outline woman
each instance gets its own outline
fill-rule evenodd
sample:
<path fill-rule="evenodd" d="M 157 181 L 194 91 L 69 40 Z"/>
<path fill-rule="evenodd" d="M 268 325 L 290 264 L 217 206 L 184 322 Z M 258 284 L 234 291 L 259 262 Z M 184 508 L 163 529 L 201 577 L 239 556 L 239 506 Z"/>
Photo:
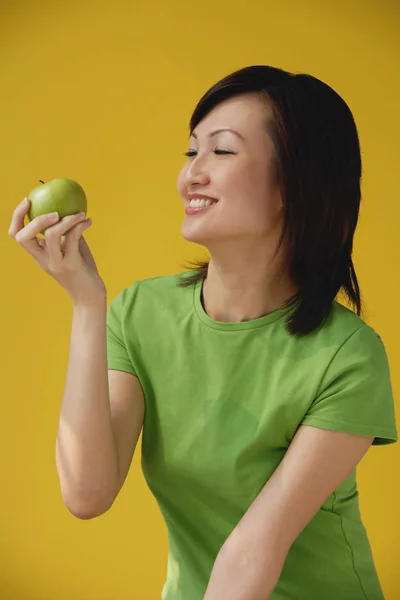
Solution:
<path fill-rule="evenodd" d="M 70 358 L 57 439 L 57 466 L 65 504 L 78 518 L 91 518 L 108 511 L 124 482 L 143 426 L 142 461 L 144 475 L 166 521 L 169 540 L 167 579 L 161 598 L 170 600 L 382 600 L 383 596 L 366 532 L 360 516 L 355 468 L 370 447 L 398 441 L 388 361 L 380 336 L 361 319 L 361 297 L 351 256 L 360 200 L 361 159 L 356 127 L 348 106 L 330 87 L 313 77 L 266 66 L 254 66 L 238 70 L 213 86 L 201 99 L 191 119 L 188 157 L 177 181 L 186 214 L 181 233 L 185 239 L 208 247 L 211 258 L 182 273 L 139 281 L 122 291 L 107 308 L 107 293 L 82 234 L 88 223 L 73 215 L 47 229 L 45 245 L 35 238 L 46 222 L 43 216 L 22 227 L 28 206 L 17 207 L 9 231 L 69 293 L 74 305 Z M 339 291 L 344 292 L 357 313 L 336 302 Z M 58 243 L 65 234 L 65 246 Z"/>

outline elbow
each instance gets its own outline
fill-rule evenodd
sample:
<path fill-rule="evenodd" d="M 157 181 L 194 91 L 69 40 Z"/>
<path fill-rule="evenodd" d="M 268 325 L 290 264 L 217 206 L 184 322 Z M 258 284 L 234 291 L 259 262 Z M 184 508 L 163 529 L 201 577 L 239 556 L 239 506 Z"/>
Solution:
<path fill-rule="evenodd" d="M 102 509 L 97 509 L 89 507 L 73 506 L 65 504 L 70 513 L 75 517 L 81 520 L 88 520 L 93 519 L 99 517 L 104 514 L 108 511 L 110 507 Z"/>
<path fill-rule="evenodd" d="M 90 520 L 101 516 L 110 510 L 114 502 L 114 497 L 112 500 L 106 499 L 92 499 L 86 500 L 79 498 L 74 498 L 63 496 L 64 504 L 70 513 L 75 517 L 81 520 Z"/>
<path fill-rule="evenodd" d="M 112 504 L 103 506 L 95 506 L 75 504 L 68 503 L 64 502 L 65 505 L 70 513 L 75 517 L 81 520 L 88 520 L 93 519 L 99 517 L 107 512 L 111 508 Z"/>

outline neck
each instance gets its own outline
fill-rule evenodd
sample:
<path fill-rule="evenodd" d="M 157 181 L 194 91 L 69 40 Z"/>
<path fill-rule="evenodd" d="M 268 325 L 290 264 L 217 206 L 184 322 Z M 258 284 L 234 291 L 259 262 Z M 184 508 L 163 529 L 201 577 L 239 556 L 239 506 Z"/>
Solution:
<path fill-rule="evenodd" d="M 279 309 L 298 291 L 286 274 L 280 271 L 277 265 L 271 265 L 267 269 L 265 260 L 259 262 L 242 260 L 238 263 L 231 260 L 230 264 L 221 262 L 211 256 L 207 277 L 204 282 L 202 299 L 204 308 L 210 318 L 222 322 L 243 322 L 257 319 L 267 315 Z"/>

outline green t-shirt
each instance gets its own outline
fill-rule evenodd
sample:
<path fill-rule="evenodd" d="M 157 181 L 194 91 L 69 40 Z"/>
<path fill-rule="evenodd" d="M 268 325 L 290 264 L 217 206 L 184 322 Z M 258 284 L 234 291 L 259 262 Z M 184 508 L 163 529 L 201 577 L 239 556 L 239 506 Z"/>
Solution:
<path fill-rule="evenodd" d="M 142 440 L 142 470 L 149 487 L 159 505 L 168 530 L 169 550 L 166 581 L 161 600 L 202 600 L 219 550 L 282 460 L 300 423 L 331 430 L 375 437 L 375 446 L 397 442 L 397 434 L 388 360 L 380 337 L 352 311 L 335 301 L 329 318 L 322 328 L 303 338 L 292 337 L 285 329 L 285 308 L 249 322 L 229 323 L 212 320 L 205 312 L 201 299 L 202 282 L 187 288 L 177 287 L 177 274 L 141 280 L 124 289 L 110 304 L 107 314 L 108 368 L 128 372 L 139 377 L 145 396 L 145 416 Z M 355 469 L 326 501 L 292 546 L 287 556 L 281 577 L 269 600 L 384 600 L 366 531 L 360 516 Z"/>

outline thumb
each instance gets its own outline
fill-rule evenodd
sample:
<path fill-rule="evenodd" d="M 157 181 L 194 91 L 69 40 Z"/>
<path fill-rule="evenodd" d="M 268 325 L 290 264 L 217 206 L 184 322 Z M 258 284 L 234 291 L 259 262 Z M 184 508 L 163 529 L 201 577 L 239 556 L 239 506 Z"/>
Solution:
<path fill-rule="evenodd" d="M 94 258 L 86 241 L 83 236 L 82 234 L 79 239 L 79 251 L 82 257 L 85 261 L 86 262 L 97 270 L 97 267 Z"/>
<path fill-rule="evenodd" d="M 65 236 L 64 247 L 64 252 L 65 258 L 68 258 L 70 255 L 75 254 L 80 250 L 80 244 L 79 244 L 82 234 L 85 230 L 89 228 L 92 223 L 91 219 L 88 219 L 74 226 Z"/>

